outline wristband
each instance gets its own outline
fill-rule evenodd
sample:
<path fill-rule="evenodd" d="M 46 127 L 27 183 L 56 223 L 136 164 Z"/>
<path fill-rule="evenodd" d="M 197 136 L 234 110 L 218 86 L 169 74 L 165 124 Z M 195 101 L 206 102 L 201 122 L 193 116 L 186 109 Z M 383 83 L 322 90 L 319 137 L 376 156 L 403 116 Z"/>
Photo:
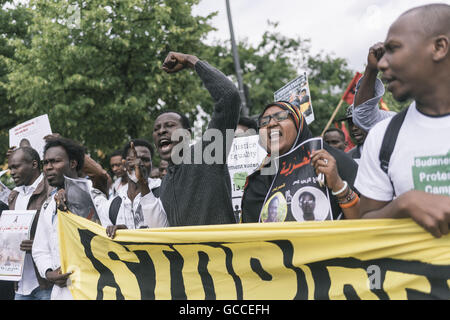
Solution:
<path fill-rule="evenodd" d="M 355 192 L 356 196 L 352 201 L 342 204 L 339 204 L 339 205 L 342 209 L 346 209 L 350 208 L 354 206 L 358 203 L 359 199 L 359 197 Z"/>
<path fill-rule="evenodd" d="M 345 191 L 348 186 L 348 184 L 344 179 L 343 183 L 344 181 L 344 187 L 338 191 L 336 192 L 332 191 L 332 195 L 335 196 L 336 196 L 341 193 Z"/>

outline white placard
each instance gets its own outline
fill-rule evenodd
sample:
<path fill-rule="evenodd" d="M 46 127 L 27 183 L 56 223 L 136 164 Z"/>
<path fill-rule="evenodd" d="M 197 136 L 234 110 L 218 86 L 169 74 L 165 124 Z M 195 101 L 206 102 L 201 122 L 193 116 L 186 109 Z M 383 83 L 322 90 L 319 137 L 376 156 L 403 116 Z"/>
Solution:
<path fill-rule="evenodd" d="M 28 144 L 38 152 L 42 161 L 43 158 L 43 154 L 45 143 L 44 137 L 48 135 L 52 134 L 49 120 L 47 114 L 43 115 L 27 121 L 9 130 L 9 147 L 20 147 Z"/>
<path fill-rule="evenodd" d="M 37 210 L 6 210 L 2 212 L 0 219 L 0 280 L 13 281 L 19 281 L 22 275 L 26 251 L 20 251 L 20 245 L 22 241 L 30 238 L 31 228 Z"/>

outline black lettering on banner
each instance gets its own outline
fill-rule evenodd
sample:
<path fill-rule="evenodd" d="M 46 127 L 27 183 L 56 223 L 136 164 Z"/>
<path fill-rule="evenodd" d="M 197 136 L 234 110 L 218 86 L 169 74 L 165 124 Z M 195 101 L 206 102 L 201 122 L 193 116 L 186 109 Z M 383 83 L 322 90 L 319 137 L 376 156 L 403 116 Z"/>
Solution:
<path fill-rule="evenodd" d="M 251 258 L 250 261 L 250 265 L 252 270 L 264 281 L 271 281 L 272 279 L 272 275 L 268 273 L 268 272 L 264 270 L 259 259 L 253 258 Z"/>
<path fill-rule="evenodd" d="M 113 272 L 97 259 L 94 257 L 91 246 L 91 240 L 97 235 L 90 231 L 82 229 L 78 229 L 79 234 L 81 242 L 84 247 L 86 256 L 89 258 L 93 266 L 99 274 L 99 279 L 97 285 L 97 295 L 96 300 L 103 300 L 103 289 L 108 286 L 116 289 L 116 300 L 124 300 L 124 297 L 119 286 L 115 280 Z"/>
<path fill-rule="evenodd" d="M 153 262 L 147 252 L 142 250 L 137 250 L 132 252 L 137 256 L 139 261 L 138 263 L 134 262 L 124 261 L 120 260 L 116 253 L 112 252 L 109 252 L 108 255 L 112 260 L 119 261 L 123 262 L 131 272 L 135 275 L 140 289 L 141 299 L 146 300 L 155 300 L 156 275 L 155 268 Z M 130 251 L 129 249 L 125 247 L 125 250 Z"/>
<path fill-rule="evenodd" d="M 209 259 L 208 255 L 204 252 L 199 250 L 198 255 L 199 257 L 198 272 L 201 278 L 202 283 L 205 293 L 205 300 L 215 300 L 216 298 L 215 290 L 214 285 L 213 279 L 207 268 L 209 260 Z"/>
<path fill-rule="evenodd" d="M 215 248 L 221 248 L 224 252 L 226 256 L 226 268 L 230 276 L 232 277 L 235 284 L 237 301 L 238 300 L 243 300 L 243 288 L 241 279 L 239 277 L 234 270 L 232 264 L 233 257 L 233 253 L 231 249 L 220 244 L 216 243 L 199 243 L 203 245 L 208 245 Z"/>
<path fill-rule="evenodd" d="M 283 253 L 283 262 L 285 267 L 292 270 L 296 273 L 297 279 L 297 293 L 293 299 L 296 300 L 308 300 L 308 288 L 305 275 L 301 268 L 294 266 L 293 263 L 294 250 L 293 246 L 291 242 L 287 240 L 278 240 L 276 241 L 269 241 L 280 247 Z"/>
<path fill-rule="evenodd" d="M 372 265 L 376 265 L 380 267 L 381 273 L 381 283 L 384 283 L 386 276 L 386 272 L 391 271 L 425 277 L 430 282 L 431 290 L 429 294 L 412 289 L 406 288 L 407 300 L 426 299 L 439 299 L 446 300 L 450 299 L 450 290 L 447 282 L 450 277 L 450 266 L 446 265 L 434 265 L 416 261 L 408 261 L 389 258 L 384 258 L 364 261 L 354 258 L 337 258 L 332 259 L 308 264 L 307 265 L 311 270 L 315 284 L 314 299 L 322 300 L 326 300 L 330 299 L 329 292 L 331 285 L 331 280 L 327 268 L 331 266 L 365 270 Z M 350 284 L 344 285 L 344 293 L 347 299 L 359 299 L 354 288 Z M 380 300 L 389 300 L 389 296 L 383 288 L 377 289 L 369 288 Z"/>
<path fill-rule="evenodd" d="M 437 299 L 450 300 L 450 292 L 448 281 L 450 277 L 450 265 L 436 265 L 415 261 L 410 261 L 387 258 L 383 258 L 363 261 L 352 257 L 346 258 L 337 258 L 305 264 L 305 267 L 310 269 L 315 286 L 313 295 L 316 300 L 328 300 L 332 280 L 327 267 L 338 267 L 352 269 L 362 269 L 366 272 L 370 266 L 374 265 L 380 268 L 380 278 L 381 288 L 367 288 L 381 300 L 388 300 L 389 296 L 383 287 L 387 272 L 394 272 L 425 277 L 430 285 L 430 293 L 423 292 L 409 288 L 405 288 L 407 299 Z M 122 247 L 129 252 L 131 251 L 125 246 L 133 245 L 152 246 L 169 246 L 173 251 L 164 250 L 162 251 L 169 261 L 170 267 L 171 295 L 172 299 L 187 299 L 183 275 L 184 258 L 173 246 L 182 246 L 199 245 L 222 249 L 225 254 L 226 271 L 233 278 L 237 300 L 242 300 L 244 296 L 244 289 L 241 280 L 233 268 L 233 251 L 228 247 L 234 243 L 218 243 L 214 242 L 200 243 L 140 243 L 114 242 Z M 141 293 L 141 299 L 155 299 L 156 273 L 155 265 L 148 251 L 140 250 L 130 250 L 138 257 L 139 263 L 134 262 L 122 261 L 116 253 L 109 251 L 108 256 L 113 260 L 123 262 L 136 277 Z M 116 289 L 116 299 L 124 299 L 121 289 L 115 280 L 113 272 L 97 259 L 92 252 L 91 243 L 93 239 L 97 235 L 88 230 L 79 229 L 80 239 L 87 257 L 100 275 L 97 285 L 97 299 L 103 299 L 103 289 L 108 286 Z M 295 271 L 297 278 L 297 292 L 293 299 L 308 299 L 308 289 L 305 274 L 301 268 L 293 264 L 295 254 L 293 244 L 288 240 L 273 240 L 266 242 L 278 245 L 283 254 L 283 265 L 280 260 L 280 266 Z M 210 258 L 206 252 L 199 250 L 197 267 L 201 280 L 206 299 L 211 300 L 217 297 L 213 274 L 208 269 Z M 249 268 L 264 281 L 273 281 L 273 276 L 263 268 L 264 261 L 251 257 Z M 354 287 L 349 283 L 344 283 L 342 293 L 347 299 L 359 301 L 360 297 Z"/>
<path fill-rule="evenodd" d="M 187 298 L 183 279 L 182 275 L 182 271 L 184 263 L 184 260 L 180 253 L 174 249 L 172 245 L 169 247 L 175 251 L 168 251 L 164 250 L 163 252 L 165 256 L 169 259 L 170 263 L 170 269 L 171 291 L 172 299 L 177 300 L 186 300 Z"/>

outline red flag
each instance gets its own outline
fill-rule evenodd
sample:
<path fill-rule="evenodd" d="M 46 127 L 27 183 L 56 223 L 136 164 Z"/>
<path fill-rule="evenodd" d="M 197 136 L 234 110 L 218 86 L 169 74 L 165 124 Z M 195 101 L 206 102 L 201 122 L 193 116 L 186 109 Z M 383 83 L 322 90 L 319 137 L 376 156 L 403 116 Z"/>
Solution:
<path fill-rule="evenodd" d="M 353 104 L 355 94 L 356 90 L 356 85 L 361 77 L 362 77 L 362 74 L 358 72 L 356 74 L 348 86 L 342 98 L 342 99 L 350 105 Z"/>
<path fill-rule="evenodd" d="M 390 110 L 387 105 L 383 100 L 381 97 L 380 102 L 380 109 L 387 111 L 391 111 Z"/>
<path fill-rule="evenodd" d="M 353 148 L 355 147 L 355 146 L 351 138 L 346 126 L 346 122 L 344 121 L 341 122 L 341 127 L 340 129 L 344 132 L 345 138 L 346 143 L 347 141 L 347 146 L 345 150 L 345 152 L 347 152 Z M 338 127 L 339 127 L 337 124 L 335 125 Z"/>

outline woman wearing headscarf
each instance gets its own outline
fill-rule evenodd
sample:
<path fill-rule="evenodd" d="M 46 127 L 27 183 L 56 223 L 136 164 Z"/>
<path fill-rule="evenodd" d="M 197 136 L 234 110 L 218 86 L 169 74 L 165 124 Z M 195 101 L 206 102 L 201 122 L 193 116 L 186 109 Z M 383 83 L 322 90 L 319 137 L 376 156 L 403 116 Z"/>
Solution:
<path fill-rule="evenodd" d="M 266 150 L 268 154 L 260 167 L 247 178 L 242 201 L 242 222 L 269 222 L 269 219 L 263 219 L 262 210 L 271 199 L 266 199 L 280 170 L 274 163 L 279 160 L 278 156 L 282 157 L 289 154 L 306 141 L 313 138 L 312 134 L 307 125 L 304 117 L 297 107 L 285 101 L 279 101 L 267 105 L 258 120 L 260 143 Z M 323 174 L 328 192 L 332 218 L 334 220 L 343 218 L 348 219 L 359 219 L 359 197 L 353 186 L 358 166 L 350 157 L 340 150 L 331 147 L 323 141 L 323 149 L 313 151 L 307 163 L 311 165 L 310 171 L 318 175 Z M 292 214 L 285 214 L 279 221 L 296 221 Z M 271 148 L 278 148 L 272 151 Z"/>

